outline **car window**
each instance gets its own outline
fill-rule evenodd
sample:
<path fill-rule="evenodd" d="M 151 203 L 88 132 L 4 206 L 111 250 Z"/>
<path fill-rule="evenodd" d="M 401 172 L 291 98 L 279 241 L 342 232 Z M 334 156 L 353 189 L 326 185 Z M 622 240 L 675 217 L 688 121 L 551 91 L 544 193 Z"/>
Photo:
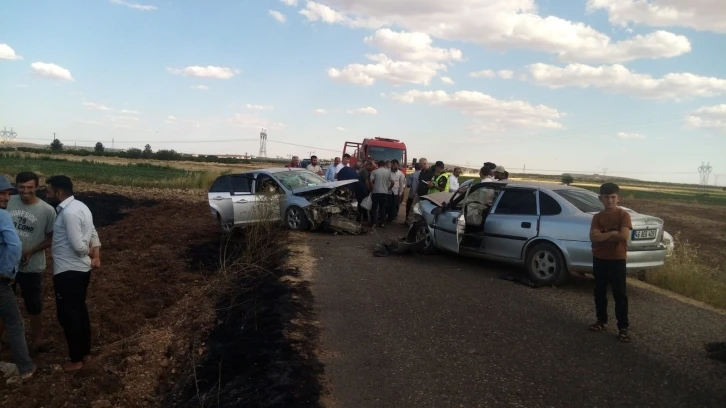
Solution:
<path fill-rule="evenodd" d="M 562 210 L 560 205 L 554 198 L 547 193 L 540 191 L 539 193 L 539 197 L 540 215 L 545 216 L 549 216 L 556 215 L 560 214 Z"/>
<path fill-rule="evenodd" d="M 494 211 L 495 214 L 529 215 L 537 215 L 536 190 L 516 189 L 508 189 L 503 191 Z"/>
<path fill-rule="evenodd" d="M 275 173 L 272 176 L 285 187 L 290 190 L 302 187 L 313 186 L 323 184 L 328 182 L 326 179 L 316 174 L 306 170 L 299 171 L 287 171 Z"/>
<path fill-rule="evenodd" d="M 209 192 L 214 193 L 229 193 L 230 189 L 229 176 L 219 176 L 210 188 Z"/>
<path fill-rule="evenodd" d="M 255 194 L 274 193 L 283 193 L 279 185 L 273 178 L 266 174 L 259 174 L 256 179 L 255 188 Z"/>
<path fill-rule="evenodd" d="M 555 190 L 555 193 L 562 197 L 581 211 L 588 213 L 595 212 L 599 212 L 603 210 L 604 206 L 595 194 L 586 191 L 570 190 L 566 190 Z"/>
<path fill-rule="evenodd" d="M 231 191 L 236 194 L 243 193 L 251 193 L 251 181 L 249 176 L 231 176 Z"/>
<path fill-rule="evenodd" d="M 452 196 L 451 203 L 452 201 L 452 208 L 461 209 L 463 203 L 462 203 L 468 189 L 472 184 L 472 180 L 467 180 L 461 184 L 459 188 Z"/>

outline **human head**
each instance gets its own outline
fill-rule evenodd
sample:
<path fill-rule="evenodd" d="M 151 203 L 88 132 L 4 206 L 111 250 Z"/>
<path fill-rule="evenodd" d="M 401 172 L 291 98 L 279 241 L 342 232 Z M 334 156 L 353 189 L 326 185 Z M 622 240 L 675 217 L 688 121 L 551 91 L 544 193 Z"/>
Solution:
<path fill-rule="evenodd" d="M 360 170 L 362 166 L 360 161 L 357 161 L 354 166 L 355 170 Z"/>
<path fill-rule="evenodd" d="M 481 167 L 479 174 L 482 179 L 483 179 L 491 175 L 491 170 L 488 166 L 484 165 L 485 166 Z"/>
<path fill-rule="evenodd" d="M 343 155 L 342 163 L 347 166 L 349 164 L 350 158 L 351 157 L 349 153 L 348 155 L 347 153 Z"/>
<path fill-rule="evenodd" d="M 503 175 L 502 181 L 503 180 L 507 180 L 509 178 L 509 174 L 506 170 Z"/>
<path fill-rule="evenodd" d="M 418 162 L 418 165 L 419 163 L 421 167 L 421 171 L 423 171 L 428 170 L 429 166 L 428 162 L 426 158 L 420 158 Z"/>
<path fill-rule="evenodd" d="M 503 166 L 499 165 L 501 166 L 496 166 L 493 170 L 494 176 L 498 179 L 500 180 L 504 178 L 504 173 L 506 172 Z"/>
<path fill-rule="evenodd" d="M 385 160 L 381 160 L 377 162 L 377 166 L 378 168 L 382 168 L 386 166 L 386 162 Z"/>
<path fill-rule="evenodd" d="M 605 207 L 605 209 L 613 209 L 617 207 L 619 200 L 619 192 L 620 190 L 618 185 L 614 183 L 609 182 L 601 185 L 599 198 Z"/>
<path fill-rule="evenodd" d="M 39 179 L 38 175 L 32 172 L 21 172 L 16 175 L 16 186 L 20 197 L 23 202 L 27 204 L 31 204 L 35 201 L 36 197 L 36 193 L 39 185 Z"/>
<path fill-rule="evenodd" d="M 318 165 L 318 157 L 316 155 L 312 155 L 311 158 L 311 164 L 314 165 Z"/>
<path fill-rule="evenodd" d="M 47 201 L 52 204 L 59 204 L 67 198 L 73 195 L 73 184 L 71 179 L 64 175 L 59 175 L 55 176 L 52 176 L 46 180 L 47 190 Z"/>
<path fill-rule="evenodd" d="M 436 161 L 435 164 L 435 174 L 438 174 L 436 175 L 443 173 L 445 170 L 445 166 L 443 162 L 441 161 Z"/>
<path fill-rule="evenodd" d="M 292 156 L 291 163 L 294 166 L 298 166 L 300 161 L 298 156 Z"/>
<path fill-rule="evenodd" d="M 373 169 L 375 166 L 373 161 L 371 160 L 367 160 L 365 163 L 364 168 L 369 171 Z"/>
<path fill-rule="evenodd" d="M 485 161 L 484 166 L 490 168 L 488 169 L 493 170 L 497 167 L 496 164 L 495 164 L 491 162 L 486 162 Z"/>
<path fill-rule="evenodd" d="M 462 169 L 459 167 L 455 167 L 453 173 L 454 176 L 458 178 L 462 173 Z"/>
<path fill-rule="evenodd" d="M 0 209 L 7 209 L 8 203 L 11 195 L 16 193 L 18 191 L 12 185 L 10 181 L 7 177 L 0 175 Z"/>
<path fill-rule="evenodd" d="M 341 161 L 340 157 L 335 157 L 334 161 L 334 165 L 337 166 Z"/>
<path fill-rule="evenodd" d="M 391 170 L 391 171 L 396 172 L 398 171 L 399 167 L 399 161 L 395 159 L 390 162 Z"/>
<path fill-rule="evenodd" d="M 389 160 L 385 160 L 384 165 L 386 168 L 390 169 L 391 167 L 391 161 Z"/>
<path fill-rule="evenodd" d="M 416 171 L 420 171 L 421 169 L 421 164 L 422 163 L 418 162 L 414 165 L 414 170 Z"/>

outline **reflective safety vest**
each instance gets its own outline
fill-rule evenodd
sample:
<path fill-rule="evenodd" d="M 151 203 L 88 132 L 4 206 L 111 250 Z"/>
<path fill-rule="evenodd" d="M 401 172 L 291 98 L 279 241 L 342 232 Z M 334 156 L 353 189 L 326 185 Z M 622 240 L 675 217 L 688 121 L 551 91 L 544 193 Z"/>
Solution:
<path fill-rule="evenodd" d="M 439 176 L 435 176 L 432 180 L 434 186 L 438 186 L 441 179 L 441 178 L 445 178 L 446 182 L 444 187 L 443 192 L 448 192 L 449 188 L 449 177 L 450 175 L 446 172 L 442 172 Z M 428 194 L 432 194 L 437 193 L 442 191 L 432 187 L 432 188 L 429 189 Z"/>

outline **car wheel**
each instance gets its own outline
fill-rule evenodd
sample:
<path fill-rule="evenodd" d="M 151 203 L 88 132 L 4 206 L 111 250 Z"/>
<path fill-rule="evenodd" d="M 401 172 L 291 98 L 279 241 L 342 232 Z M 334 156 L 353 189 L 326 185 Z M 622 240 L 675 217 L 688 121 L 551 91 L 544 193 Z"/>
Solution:
<path fill-rule="evenodd" d="M 309 221 L 303 209 L 296 206 L 292 206 L 287 209 L 285 217 L 285 222 L 288 227 L 292 230 L 297 231 L 304 231 L 309 229 Z"/>
<path fill-rule="evenodd" d="M 433 237 L 427 225 L 426 221 L 418 221 L 413 224 L 409 230 L 408 234 L 407 239 L 409 243 L 414 243 L 425 239 L 425 245 L 421 250 L 417 251 L 422 254 L 431 254 L 436 252 L 436 248 L 433 241 Z"/>
<path fill-rule="evenodd" d="M 527 271 L 530 279 L 535 283 L 542 286 L 551 286 L 560 285 L 566 282 L 569 277 L 569 273 L 566 266 L 564 259 L 560 251 L 555 245 L 548 243 L 542 243 L 536 245 L 528 251 L 526 262 Z"/>

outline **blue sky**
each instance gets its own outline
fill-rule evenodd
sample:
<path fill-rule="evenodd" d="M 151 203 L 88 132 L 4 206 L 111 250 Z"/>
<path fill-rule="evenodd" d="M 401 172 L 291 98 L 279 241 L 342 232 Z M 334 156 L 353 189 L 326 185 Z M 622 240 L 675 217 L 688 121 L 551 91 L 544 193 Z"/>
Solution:
<path fill-rule="evenodd" d="M 409 158 L 421 156 L 474 167 L 488 160 L 512 169 L 597 172 L 664 181 L 698 181 L 697 167 L 708 160 L 726 185 L 726 9 L 716 0 L 580 0 L 576 1 L 492 0 L 346 0 L 166 1 L 147 0 L 39 1 L 0 4 L 4 22 L 0 29 L 0 126 L 14 127 L 20 141 L 51 142 L 54 131 L 64 144 L 93 145 L 97 141 L 120 148 L 145 146 L 208 154 L 257 153 L 260 127 L 269 129 L 268 156 L 307 155 L 310 149 L 323 158 L 340 154 L 344 142 L 377 136 L 397 138 L 409 145 Z"/>

